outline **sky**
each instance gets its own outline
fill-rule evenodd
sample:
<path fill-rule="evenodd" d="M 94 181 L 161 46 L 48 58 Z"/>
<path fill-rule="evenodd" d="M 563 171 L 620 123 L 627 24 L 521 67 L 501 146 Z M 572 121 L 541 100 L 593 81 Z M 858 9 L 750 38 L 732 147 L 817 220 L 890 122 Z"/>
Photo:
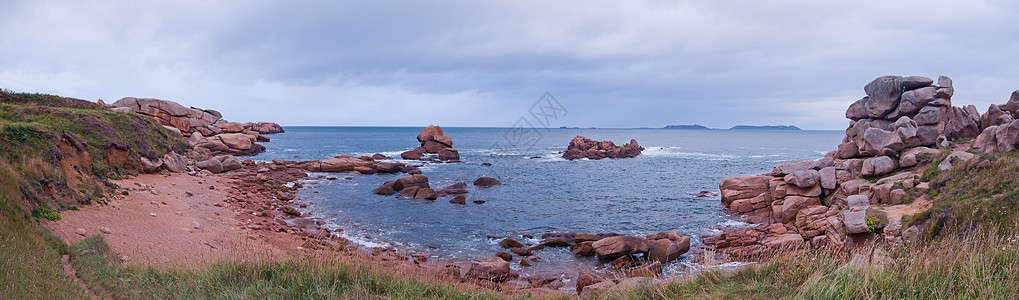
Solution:
<path fill-rule="evenodd" d="M 547 91 L 568 111 L 553 126 L 624 128 L 692 124 L 725 129 L 734 125 L 796 125 L 805 129 L 844 129 L 848 123 L 843 114 L 848 105 L 864 96 L 863 85 L 882 75 L 950 76 L 955 84 L 954 106 L 976 105 L 982 113 L 991 103 L 1004 103 L 1019 84 L 1019 1 L 385 1 L 3 1 L 0 17 L 0 88 L 21 92 L 36 92 L 110 102 L 127 96 L 172 100 L 187 106 L 216 109 L 231 121 L 273 121 L 285 125 L 387 126 L 512 126 Z"/>

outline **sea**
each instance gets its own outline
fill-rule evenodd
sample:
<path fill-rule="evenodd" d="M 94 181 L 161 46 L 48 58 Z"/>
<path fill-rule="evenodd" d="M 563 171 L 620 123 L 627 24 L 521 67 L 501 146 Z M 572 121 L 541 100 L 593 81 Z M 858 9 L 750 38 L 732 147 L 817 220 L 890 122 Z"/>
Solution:
<path fill-rule="evenodd" d="M 451 204 L 448 197 L 432 201 L 372 194 L 371 190 L 407 174 L 358 175 L 314 173 L 297 196 L 297 201 L 307 204 L 304 212 L 327 222 L 327 227 L 342 229 L 341 235 L 368 247 L 390 247 L 428 253 L 438 260 L 466 260 L 490 257 L 502 249 L 494 237 L 510 237 L 525 243 L 538 244 L 542 234 L 550 232 L 601 233 L 611 232 L 629 235 L 643 235 L 666 231 L 677 231 L 692 237 L 693 246 L 701 244 L 701 236 L 748 225 L 723 212 L 719 196 L 696 197 L 700 191 L 718 192 L 718 183 L 722 178 L 767 173 L 780 162 L 820 159 L 838 145 L 844 135 L 843 131 L 620 129 L 538 129 L 445 127 L 443 133 L 451 138 L 461 157 L 462 163 L 433 163 L 400 159 L 400 153 L 418 147 L 417 135 L 424 127 L 284 127 L 286 133 L 271 135 L 265 152 L 252 158 L 257 161 L 280 159 L 297 161 L 330 158 L 338 155 L 369 156 L 378 153 L 391 157 L 390 161 L 419 166 L 435 190 L 460 182 L 468 183 L 467 205 Z M 560 154 L 578 134 L 594 140 L 608 140 L 620 145 L 633 139 L 646 148 L 640 156 L 626 159 L 564 160 Z M 540 259 L 535 267 L 512 266 L 521 272 L 562 271 L 586 267 L 605 268 L 605 263 L 593 258 L 577 258 L 566 248 L 546 248 L 535 253 Z M 667 276 L 681 275 L 699 267 L 688 254 L 665 266 Z M 472 181 L 483 176 L 498 178 L 504 185 L 484 188 L 472 186 Z"/>

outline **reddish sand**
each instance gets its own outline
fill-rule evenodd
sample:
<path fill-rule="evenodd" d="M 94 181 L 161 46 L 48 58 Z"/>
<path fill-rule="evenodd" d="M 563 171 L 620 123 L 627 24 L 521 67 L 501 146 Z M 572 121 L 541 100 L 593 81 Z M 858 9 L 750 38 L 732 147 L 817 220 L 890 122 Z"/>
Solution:
<path fill-rule="evenodd" d="M 108 245 L 121 259 L 130 263 L 139 263 L 160 268 L 202 265 L 223 260 L 257 260 L 283 258 L 296 251 L 301 243 L 299 238 L 289 234 L 261 231 L 257 233 L 245 228 L 245 218 L 225 207 L 214 206 L 226 198 L 230 180 L 216 175 L 202 178 L 181 174 L 165 175 L 151 174 L 113 182 L 122 187 L 130 189 L 129 195 L 109 198 L 107 206 L 95 204 L 82 207 L 80 211 L 63 211 L 59 221 L 44 222 L 44 226 L 68 243 L 75 243 L 89 236 L 102 235 Z M 85 230 L 85 237 L 76 232 L 79 228 Z M 157 194 L 144 186 L 154 186 Z M 108 228 L 110 233 L 102 233 L 102 227 Z"/>

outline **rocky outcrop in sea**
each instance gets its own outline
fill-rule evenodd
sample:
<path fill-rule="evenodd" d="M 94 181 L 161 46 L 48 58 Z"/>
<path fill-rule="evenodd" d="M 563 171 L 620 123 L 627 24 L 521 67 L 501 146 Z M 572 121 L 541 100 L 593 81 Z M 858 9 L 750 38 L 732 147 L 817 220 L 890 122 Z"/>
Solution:
<path fill-rule="evenodd" d="M 612 141 L 594 141 L 583 136 L 577 135 L 570 143 L 567 149 L 562 153 L 562 157 L 569 160 L 580 159 L 585 158 L 595 160 L 607 158 L 632 158 L 640 155 L 644 148 L 638 145 L 632 138 L 630 142 L 620 146 L 616 146 Z"/>
<path fill-rule="evenodd" d="M 421 143 L 420 146 L 410 151 L 402 152 L 401 158 L 410 160 L 437 161 L 442 161 L 457 162 L 460 158 L 459 153 L 456 149 L 452 148 L 453 144 L 452 137 L 444 136 L 442 128 L 438 126 L 429 125 L 417 136 L 417 140 Z M 430 156 L 427 154 L 437 154 Z"/>

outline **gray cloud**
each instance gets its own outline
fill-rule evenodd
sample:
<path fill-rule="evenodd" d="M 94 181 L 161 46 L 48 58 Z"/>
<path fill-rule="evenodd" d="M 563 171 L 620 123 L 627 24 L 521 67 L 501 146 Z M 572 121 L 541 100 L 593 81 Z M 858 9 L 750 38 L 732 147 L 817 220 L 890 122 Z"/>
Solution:
<path fill-rule="evenodd" d="M 362 1 L 284 2 L 264 1 L 144 2 L 23 1 L 10 4 L 0 15 L 0 87 L 22 91 L 39 91 L 92 99 L 115 100 L 124 96 L 158 97 L 221 110 L 232 120 L 272 120 L 289 125 L 388 125 L 509 126 L 545 91 L 550 91 L 572 111 L 564 126 L 647 127 L 694 123 L 723 128 L 737 124 L 792 124 L 815 129 L 843 129 L 845 108 L 863 95 L 862 86 L 877 76 L 890 74 L 935 76 L 946 74 L 956 81 L 955 105 L 1002 103 L 1019 85 L 1019 39 L 1019 24 L 1011 20 L 1019 11 L 1019 4 L 1008 1 L 969 1 L 964 4 L 935 1 L 871 1 L 836 3 L 809 1 L 561 1 L 556 2 Z"/>

